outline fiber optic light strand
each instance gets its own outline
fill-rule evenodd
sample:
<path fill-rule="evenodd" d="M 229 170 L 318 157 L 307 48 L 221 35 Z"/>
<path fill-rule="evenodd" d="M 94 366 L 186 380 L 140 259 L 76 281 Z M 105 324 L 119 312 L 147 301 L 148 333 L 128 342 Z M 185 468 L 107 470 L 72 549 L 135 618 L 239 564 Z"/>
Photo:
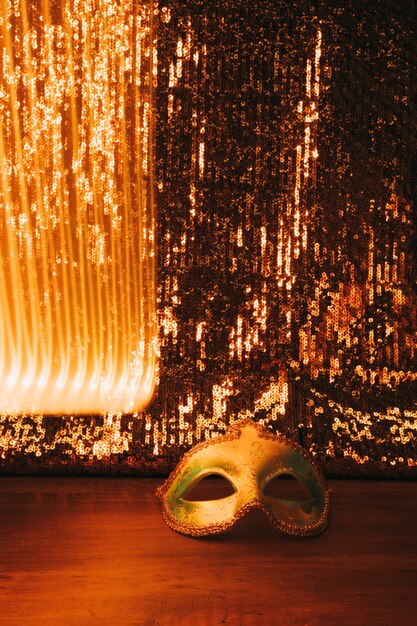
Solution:
<path fill-rule="evenodd" d="M 8 413 L 63 413 L 134 412 L 143 407 L 152 394 L 157 346 L 155 302 L 153 175 L 153 84 L 156 78 L 153 38 L 154 1 L 78 0 L 49 1 L 1 0 L 0 61 L 0 274 L 0 411 Z"/>

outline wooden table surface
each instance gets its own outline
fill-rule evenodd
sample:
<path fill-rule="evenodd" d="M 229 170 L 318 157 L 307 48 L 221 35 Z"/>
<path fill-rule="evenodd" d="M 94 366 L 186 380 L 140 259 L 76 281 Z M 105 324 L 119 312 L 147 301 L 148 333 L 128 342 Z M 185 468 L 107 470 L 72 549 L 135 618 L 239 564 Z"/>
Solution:
<path fill-rule="evenodd" d="M 5 626 L 175 626 L 281 626 L 350 625 L 401 626 L 417 624 L 417 482 L 355 481 L 344 480 L 332 481 L 331 523 L 324 535 L 306 539 L 289 538 L 275 531 L 260 512 L 252 512 L 227 533 L 204 539 L 193 539 L 174 533 L 163 522 L 159 502 L 153 494 L 161 479 L 50 477 L 0 477 L 0 625 Z M 218 483 L 213 481 L 204 488 L 214 495 Z"/>

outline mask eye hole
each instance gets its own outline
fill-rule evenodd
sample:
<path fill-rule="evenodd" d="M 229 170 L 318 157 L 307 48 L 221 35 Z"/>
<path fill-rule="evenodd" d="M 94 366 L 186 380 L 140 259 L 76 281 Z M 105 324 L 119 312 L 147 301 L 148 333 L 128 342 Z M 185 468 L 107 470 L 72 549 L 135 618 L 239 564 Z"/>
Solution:
<path fill-rule="evenodd" d="M 225 498 L 235 493 L 235 490 L 230 481 L 220 474 L 212 473 L 204 476 L 188 489 L 183 496 L 183 498 L 189 501 L 207 501 Z"/>
<path fill-rule="evenodd" d="M 311 496 L 302 482 L 294 476 L 288 473 L 280 474 L 272 478 L 267 484 L 264 491 L 265 495 L 267 496 L 290 501 L 303 501 L 310 500 Z"/>

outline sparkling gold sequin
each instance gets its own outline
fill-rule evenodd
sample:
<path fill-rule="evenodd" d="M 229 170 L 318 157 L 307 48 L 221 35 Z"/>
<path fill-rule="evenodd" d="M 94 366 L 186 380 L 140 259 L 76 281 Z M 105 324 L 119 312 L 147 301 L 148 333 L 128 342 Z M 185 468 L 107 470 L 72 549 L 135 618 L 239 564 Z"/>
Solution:
<path fill-rule="evenodd" d="M 416 476 L 417 368 L 416 268 L 417 260 L 417 184 L 415 50 L 417 16 L 415 3 L 344 2 L 322 1 L 315 3 L 268 0 L 160 0 L 157 19 L 156 112 L 157 117 L 158 295 L 161 358 L 158 394 L 140 421 L 126 414 L 106 425 L 106 417 L 74 417 L 72 423 L 33 417 L 0 418 L 0 446 L 4 467 L 74 468 L 143 473 L 169 471 L 187 447 L 224 432 L 229 424 L 246 415 L 307 445 L 330 474 Z M 99 230 L 90 232 L 88 254 L 99 260 L 107 247 Z M 15 221 L 20 246 L 25 246 L 25 222 Z"/>

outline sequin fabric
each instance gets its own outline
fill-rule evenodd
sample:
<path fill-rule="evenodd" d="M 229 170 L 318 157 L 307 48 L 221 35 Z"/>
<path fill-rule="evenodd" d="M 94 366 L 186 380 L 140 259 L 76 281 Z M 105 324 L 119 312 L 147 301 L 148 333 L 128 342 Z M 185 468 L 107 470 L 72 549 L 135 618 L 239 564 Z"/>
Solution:
<path fill-rule="evenodd" d="M 417 3 L 348 0 L 344 3 L 277 0 L 174 0 L 159 3 L 157 19 L 156 156 L 158 231 L 158 302 L 160 337 L 159 388 L 150 406 L 139 416 L 118 414 L 80 417 L 0 416 L 0 451 L 3 472 L 70 471 L 146 474 L 167 474 L 191 445 L 223 433 L 237 418 L 250 417 L 308 447 L 328 475 L 417 476 L 417 89 L 414 77 L 417 67 Z"/>

